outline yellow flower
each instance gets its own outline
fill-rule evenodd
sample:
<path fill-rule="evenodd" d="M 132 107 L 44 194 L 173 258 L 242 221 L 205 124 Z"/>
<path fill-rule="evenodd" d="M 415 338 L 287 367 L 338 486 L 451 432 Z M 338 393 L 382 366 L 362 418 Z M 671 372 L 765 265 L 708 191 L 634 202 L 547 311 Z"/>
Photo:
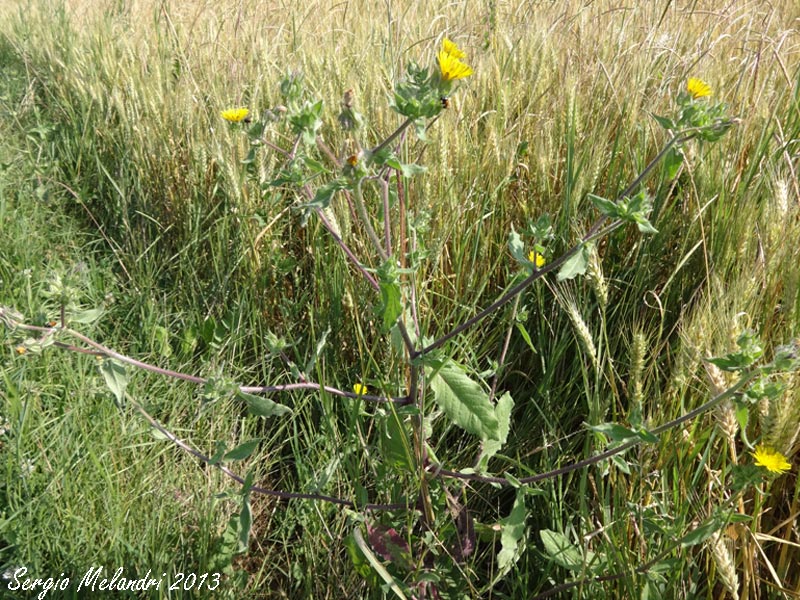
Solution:
<path fill-rule="evenodd" d="M 23 346 L 17 346 L 15 349 L 15 350 L 18 355 L 22 355 L 26 353 L 27 351 L 27 349 Z"/>
<path fill-rule="evenodd" d="M 711 87 L 705 82 L 697 78 L 690 78 L 687 83 L 687 92 L 695 99 L 712 96 L 712 92 Z"/>
<path fill-rule="evenodd" d="M 755 460 L 755 464 L 763 467 L 771 472 L 781 474 L 791 469 L 791 465 L 783 455 L 773 449 L 759 445 L 752 454 Z"/>
<path fill-rule="evenodd" d="M 531 250 L 528 256 L 528 260 L 532 263 L 534 263 L 537 268 L 544 266 L 546 262 L 542 254 L 535 251 L 536 250 Z"/>
<path fill-rule="evenodd" d="M 364 385 L 361 383 L 358 383 L 354 384 L 353 389 L 354 393 L 360 396 L 364 395 L 368 393 L 368 389 L 366 385 Z"/>
<path fill-rule="evenodd" d="M 466 55 L 463 51 L 459 49 L 457 45 L 448 38 L 444 38 L 443 43 L 442 51 L 447 54 L 449 54 L 455 58 L 458 59 L 464 58 Z"/>
<path fill-rule="evenodd" d="M 465 64 L 460 59 L 465 57 L 465 53 L 458 48 L 455 43 L 446 38 L 443 42 L 442 49 L 437 56 L 442 78 L 445 81 L 450 81 L 465 78 L 473 74 L 472 68 Z"/>
<path fill-rule="evenodd" d="M 221 112 L 222 118 L 228 121 L 237 123 L 243 121 L 249 114 L 249 109 L 242 107 L 238 108 L 234 108 L 225 110 Z"/>

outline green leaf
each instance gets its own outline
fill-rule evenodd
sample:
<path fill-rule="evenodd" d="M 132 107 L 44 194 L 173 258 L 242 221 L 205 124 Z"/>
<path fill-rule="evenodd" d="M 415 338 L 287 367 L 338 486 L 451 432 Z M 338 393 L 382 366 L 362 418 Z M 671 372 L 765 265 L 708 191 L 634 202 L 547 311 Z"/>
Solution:
<path fill-rule="evenodd" d="M 488 462 L 506 443 L 510 427 L 510 423 L 511 413 L 514 406 L 514 402 L 510 394 L 507 392 L 500 397 L 495 408 L 495 414 L 498 420 L 498 440 L 484 440 L 481 454 L 478 460 L 478 469 L 485 472 L 488 468 Z"/>
<path fill-rule="evenodd" d="M 103 315 L 104 311 L 102 308 L 96 308 L 79 312 L 69 317 L 69 321 L 82 324 L 90 324 L 98 320 Z"/>
<path fill-rule="evenodd" d="M 678 173 L 684 159 L 684 154 L 680 149 L 673 145 L 669 150 L 664 158 L 664 162 L 665 174 L 667 179 L 673 179 Z"/>
<path fill-rule="evenodd" d="M 108 387 L 114 395 L 117 406 L 122 407 L 124 403 L 125 390 L 129 381 L 124 364 L 114 359 L 105 359 L 100 366 L 100 371 Z"/>
<path fill-rule="evenodd" d="M 565 262 L 560 269 L 557 277 L 558 281 L 570 280 L 579 275 L 585 274 L 589 259 L 589 250 L 588 245 L 584 244 L 576 251 L 576 253 Z"/>
<path fill-rule="evenodd" d="M 254 472 L 250 471 L 246 476 L 241 493 L 242 502 L 238 518 L 238 552 L 243 553 L 247 552 L 249 545 L 249 540 L 252 524 L 252 514 L 250 500 L 250 492 L 253 486 Z"/>
<path fill-rule="evenodd" d="M 641 233 L 648 234 L 657 234 L 658 230 L 654 228 L 647 218 L 638 214 L 634 214 L 633 218 L 637 225 L 637 227 Z"/>
<path fill-rule="evenodd" d="M 525 531 L 525 523 L 528 513 L 524 501 L 526 493 L 524 488 L 518 488 L 512 510 L 509 516 L 501 520 L 502 529 L 501 538 L 501 549 L 497 556 L 498 572 L 506 574 L 517 561 L 525 547 L 524 539 Z"/>
<path fill-rule="evenodd" d="M 672 120 L 666 117 L 664 117 L 651 113 L 651 115 L 664 129 L 669 130 L 675 129 L 675 126 Z"/>
<path fill-rule="evenodd" d="M 735 417 L 741 431 L 746 431 L 749 420 L 749 406 L 744 403 L 736 403 L 735 410 Z"/>
<path fill-rule="evenodd" d="M 235 461 L 244 460 L 250 457 L 262 440 L 264 438 L 256 438 L 244 442 L 229 452 L 224 455 L 222 460 L 227 461 Z"/>
<path fill-rule="evenodd" d="M 746 331 L 736 340 L 741 350 L 728 354 L 723 357 L 708 358 L 706 360 L 726 371 L 734 371 L 743 369 L 752 366 L 763 354 L 763 349 L 757 337 L 751 331 Z"/>
<path fill-rule="evenodd" d="M 450 359 L 443 362 L 431 359 L 431 363 L 434 368 L 433 375 L 430 381 L 436 403 L 454 423 L 468 432 L 485 440 L 500 440 L 500 425 L 494 408 L 489 400 L 488 395 L 479 384 L 469 378 L 461 368 Z"/>
<path fill-rule="evenodd" d="M 317 342 L 314 352 L 307 362 L 305 366 L 305 373 L 309 376 L 313 370 L 317 360 L 321 354 L 326 344 L 327 337 L 330 333 L 331 330 L 329 326 Z"/>
<path fill-rule="evenodd" d="M 612 443 L 623 443 L 633 441 L 641 441 L 647 443 L 654 443 L 658 442 L 658 437 L 644 429 L 631 429 L 616 423 L 604 423 L 594 426 L 587 426 L 591 430 L 607 435 Z"/>
<path fill-rule="evenodd" d="M 515 260 L 523 264 L 529 264 L 525 250 L 525 246 L 519 235 L 512 226 L 512 228 L 509 234 L 509 239 L 508 244 L 509 250 Z"/>
<path fill-rule="evenodd" d="M 520 334 L 526 343 L 533 353 L 538 352 L 532 342 L 529 332 L 527 330 L 521 322 L 517 322 L 515 325 Z"/>
<path fill-rule="evenodd" d="M 600 212 L 611 219 L 617 219 L 620 215 L 620 209 L 615 202 L 590 193 L 587 195 L 591 201 Z"/>
<path fill-rule="evenodd" d="M 714 518 L 698 527 L 684 536 L 680 541 L 682 547 L 687 547 L 699 544 L 711 537 L 714 533 L 722 528 L 723 524 L 718 519 Z"/>
<path fill-rule="evenodd" d="M 391 413 L 387 415 L 384 432 L 381 441 L 381 445 L 382 455 L 384 462 L 393 468 L 406 472 L 411 472 L 413 465 L 411 443 L 408 432 L 400 416 L 393 405 L 390 407 Z"/>
<path fill-rule="evenodd" d="M 221 441 L 216 441 L 216 447 L 214 455 L 209 459 L 209 464 L 216 465 L 222 460 L 226 450 L 226 446 L 225 442 L 220 440 Z"/>
<path fill-rule="evenodd" d="M 381 303 L 378 309 L 379 313 L 382 317 L 382 326 L 384 331 L 389 331 L 402 313 L 401 294 L 397 269 L 390 259 L 382 265 L 378 270 Z"/>
<path fill-rule="evenodd" d="M 274 402 L 268 398 L 239 391 L 236 394 L 238 398 L 246 402 L 250 413 L 257 416 L 267 417 L 288 415 L 293 411 L 287 406 Z"/>
<path fill-rule="evenodd" d="M 630 475 L 630 468 L 627 462 L 618 454 L 610 457 L 610 461 L 621 471 L 627 475 Z"/>
<path fill-rule="evenodd" d="M 415 175 L 424 173 L 428 170 L 426 167 L 412 163 L 407 164 L 402 162 L 395 156 L 390 156 L 386 161 L 387 165 L 401 172 L 404 177 L 412 177 Z"/>
<path fill-rule="evenodd" d="M 322 209 L 328 207 L 335 193 L 349 187 L 349 183 L 343 179 L 335 179 L 327 184 L 318 188 L 313 200 L 310 202 L 303 205 L 304 208 L 318 208 Z"/>
<path fill-rule="evenodd" d="M 580 571 L 584 570 L 584 556 L 582 550 L 572 544 L 564 534 L 554 531 L 545 529 L 539 532 L 545 551 L 550 559 L 560 566 L 572 571 Z"/>

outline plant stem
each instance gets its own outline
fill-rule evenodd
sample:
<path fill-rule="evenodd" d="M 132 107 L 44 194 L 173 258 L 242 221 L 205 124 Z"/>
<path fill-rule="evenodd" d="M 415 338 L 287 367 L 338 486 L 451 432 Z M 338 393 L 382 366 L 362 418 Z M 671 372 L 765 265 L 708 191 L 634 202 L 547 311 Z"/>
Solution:
<path fill-rule="evenodd" d="M 353 190 L 354 194 L 356 208 L 363 223 L 368 236 L 380 258 L 382 262 L 386 262 L 388 257 L 382 246 L 380 241 L 372 225 L 363 200 L 363 195 L 361 187 L 362 180 L 360 180 Z"/>
<path fill-rule="evenodd" d="M 381 151 L 394 141 L 399 135 L 403 133 L 407 127 L 413 123 L 414 119 L 409 117 L 388 137 L 382 142 L 378 145 L 370 150 L 369 153 L 372 155 L 379 153 Z"/>

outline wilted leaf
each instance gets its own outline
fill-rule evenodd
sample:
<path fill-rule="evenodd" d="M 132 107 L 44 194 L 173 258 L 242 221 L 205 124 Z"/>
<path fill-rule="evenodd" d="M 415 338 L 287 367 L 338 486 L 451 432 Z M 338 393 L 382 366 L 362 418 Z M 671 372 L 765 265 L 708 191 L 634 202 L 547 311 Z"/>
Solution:
<path fill-rule="evenodd" d="M 410 551 L 407 541 L 393 528 L 381 525 L 373 526 L 367 522 L 367 530 L 369 543 L 376 553 L 386 560 L 407 570 L 411 568 Z"/>

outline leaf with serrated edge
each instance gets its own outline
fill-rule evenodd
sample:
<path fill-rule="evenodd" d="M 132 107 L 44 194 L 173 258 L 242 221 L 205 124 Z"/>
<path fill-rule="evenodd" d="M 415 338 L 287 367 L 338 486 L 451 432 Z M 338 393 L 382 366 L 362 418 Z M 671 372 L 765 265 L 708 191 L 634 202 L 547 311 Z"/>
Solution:
<path fill-rule="evenodd" d="M 460 368 L 452 361 L 448 360 L 436 368 L 435 373 L 430 382 L 436 402 L 453 422 L 464 430 L 485 440 L 500 440 L 500 425 L 494 408 L 489 400 L 487 393 Z"/>

